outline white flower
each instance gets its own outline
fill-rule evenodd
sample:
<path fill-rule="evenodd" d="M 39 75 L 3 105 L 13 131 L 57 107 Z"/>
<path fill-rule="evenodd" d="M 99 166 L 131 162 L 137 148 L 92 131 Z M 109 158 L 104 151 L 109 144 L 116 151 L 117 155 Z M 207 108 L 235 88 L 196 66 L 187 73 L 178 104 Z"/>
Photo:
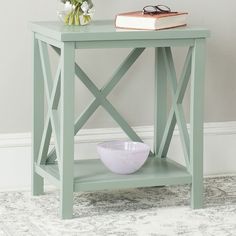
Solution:
<path fill-rule="evenodd" d="M 95 12 L 95 8 L 93 7 L 89 9 L 87 15 L 88 15 L 92 16 Z"/>
<path fill-rule="evenodd" d="M 81 6 L 81 10 L 85 13 L 87 13 L 89 10 L 89 5 L 87 1 L 84 1 Z"/>
<path fill-rule="evenodd" d="M 66 1 L 66 3 L 64 5 L 64 10 L 67 11 L 71 11 L 73 8 L 72 4 L 68 1 Z"/>

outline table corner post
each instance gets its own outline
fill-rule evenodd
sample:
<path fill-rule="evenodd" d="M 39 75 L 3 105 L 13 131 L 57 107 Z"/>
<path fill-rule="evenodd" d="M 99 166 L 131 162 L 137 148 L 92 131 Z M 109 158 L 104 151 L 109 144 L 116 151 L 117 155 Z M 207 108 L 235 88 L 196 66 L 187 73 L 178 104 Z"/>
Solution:
<path fill-rule="evenodd" d="M 155 88 L 154 95 L 154 148 L 154 154 L 156 157 L 159 153 L 159 150 L 161 143 L 166 123 L 167 117 L 167 76 L 164 59 L 164 48 L 160 47 L 159 48 L 155 48 L 155 83 L 154 90 Z"/>
<path fill-rule="evenodd" d="M 31 171 L 31 192 L 33 196 L 41 195 L 44 191 L 44 180 L 41 176 L 36 173 L 35 169 L 35 165 L 37 161 L 38 157 L 41 139 L 44 126 L 44 87 L 43 76 L 40 58 L 39 47 L 37 39 L 35 38 L 35 34 L 33 31 L 32 36 L 32 52 L 33 69 L 32 73 L 33 81 L 33 110 L 32 135 L 32 157 L 31 164 L 32 162 Z"/>
<path fill-rule="evenodd" d="M 192 60 L 191 85 L 191 93 L 190 116 L 190 158 L 192 179 L 191 192 L 191 207 L 194 209 L 203 208 L 203 192 L 204 188 L 203 183 L 203 133 L 204 111 L 204 88 L 205 66 L 205 39 L 196 39 L 195 44 L 193 50 Z"/>
<path fill-rule="evenodd" d="M 64 42 L 61 51 L 62 62 L 61 75 L 61 102 L 60 125 L 60 163 L 61 167 L 60 186 L 60 212 L 61 218 L 65 219 L 69 219 L 73 217 L 73 189 L 74 183 L 74 88 L 75 66 L 75 42 Z"/>

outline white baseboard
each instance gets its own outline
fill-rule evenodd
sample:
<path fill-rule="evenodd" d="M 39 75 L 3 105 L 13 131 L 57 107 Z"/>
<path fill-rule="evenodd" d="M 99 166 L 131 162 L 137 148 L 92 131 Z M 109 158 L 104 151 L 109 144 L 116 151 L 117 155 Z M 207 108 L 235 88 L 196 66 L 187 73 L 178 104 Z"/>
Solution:
<path fill-rule="evenodd" d="M 1 163 L 0 168 L 0 191 L 16 189 L 29 189 L 30 185 L 31 151 L 31 133 L 21 133 L 19 134 L 0 134 L 0 159 Z M 204 123 L 204 175 L 213 175 L 232 174 L 236 173 L 236 122 L 219 122 L 215 123 Z M 120 128 L 107 128 L 103 129 L 93 129 L 81 130 L 75 139 L 75 159 L 98 158 L 96 151 L 96 144 L 100 142 L 111 140 L 124 140 L 128 139 L 127 137 Z M 171 158 L 182 163 L 184 163 L 181 145 L 179 138 L 178 129 L 176 129 L 174 135 L 168 155 Z M 152 147 L 153 143 L 153 126 L 142 126 L 140 127 L 134 127 L 134 129 L 143 140 Z"/>

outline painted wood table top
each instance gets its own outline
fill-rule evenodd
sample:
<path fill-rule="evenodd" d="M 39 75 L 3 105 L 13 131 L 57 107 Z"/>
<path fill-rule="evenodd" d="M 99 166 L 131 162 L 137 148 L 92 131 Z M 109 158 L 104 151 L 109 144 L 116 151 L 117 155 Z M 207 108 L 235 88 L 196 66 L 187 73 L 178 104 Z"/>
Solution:
<path fill-rule="evenodd" d="M 196 38 L 205 38 L 209 36 L 209 30 L 204 28 L 196 27 L 182 27 L 170 29 L 156 31 L 152 30 L 133 30 L 119 29 L 115 27 L 114 21 L 110 20 L 102 20 L 98 21 L 93 21 L 88 25 L 84 27 L 72 26 L 63 25 L 59 22 L 33 22 L 30 24 L 32 31 L 39 33 L 60 41 L 82 41 L 105 40 L 127 40 L 150 39 L 182 39 L 189 38 L 187 39 Z"/>

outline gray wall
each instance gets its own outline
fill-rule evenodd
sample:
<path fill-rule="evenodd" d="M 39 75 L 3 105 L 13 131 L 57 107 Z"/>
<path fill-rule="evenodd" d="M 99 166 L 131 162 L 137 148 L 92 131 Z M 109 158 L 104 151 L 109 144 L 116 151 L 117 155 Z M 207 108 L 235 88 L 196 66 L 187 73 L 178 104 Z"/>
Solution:
<path fill-rule="evenodd" d="M 2 1 L 0 19 L 1 25 L 0 62 L 0 133 L 30 132 L 31 128 L 32 96 L 31 69 L 31 35 L 28 25 L 28 21 L 51 20 L 57 20 L 56 11 L 58 4 L 57 0 L 27 0 L 23 1 Z M 161 1 L 174 9 L 190 12 L 188 20 L 189 24 L 207 27 L 211 30 L 211 37 L 208 41 L 205 99 L 205 122 L 236 120 L 236 108 L 234 104 L 236 96 L 236 37 L 235 16 L 236 2 L 232 0 L 220 4 L 212 0 L 205 1 L 201 0 L 197 1 L 192 0 L 168 1 Z M 109 98 L 116 107 L 127 119 L 131 125 L 151 125 L 153 121 L 153 50 L 148 48 L 143 55 L 131 69 L 123 80 L 111 94 Z M 109 79 L 113 71 L 127 54 L 129 49 L 115 50 L 108 50 L 98 50 L 78 51 L 77 56 L 80 64 L 100 87 Z M 155 3 L 157 1 L 131 0 L 94 0 L 96 8 L 95 19 L 112 19 L 119 12 L 140 9 L 145 5 Z M 101 127 L 112 127 L 116 126 L 110 118 L 102 109 L 98 109 L 96 116 L 92 117 L 86 127 L 90 128 Z M 92 97 L 78 81 L 76 91 L 81 95 L 76 100 L 76 109 L 78 113 L 83 110 Z M 181 54 L 187 51 L 177 48 L 175 56 L 178 62 L 177 67 L 178 72 L 182 62 Z M 51 57 L 54 65 L 57 61 L 56 57 L 52 52 Z M 185 105 L 187 111 L 188 102 L 186 99 Z"/>

